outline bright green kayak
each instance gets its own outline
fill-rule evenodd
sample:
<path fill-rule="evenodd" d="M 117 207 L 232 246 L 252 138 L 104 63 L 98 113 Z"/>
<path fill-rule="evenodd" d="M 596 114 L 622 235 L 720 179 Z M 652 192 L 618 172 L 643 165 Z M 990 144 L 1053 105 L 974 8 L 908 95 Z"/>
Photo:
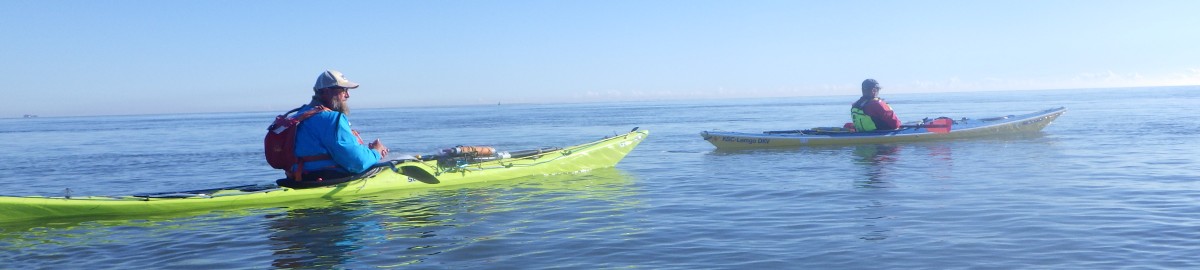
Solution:
<path fill-rule="evenodd" d="M 647 137 L 649 132 L 635 130 L 628 133 L 574 146 L 555 148 L 485 161 L 462 159 L 432 158 L 397 160 L 381 164 L 365 177 L 330 186 L 298 189 L 278 186 L 273 184 L 240 186 L 214 189 L 121 196 L 52 197 L 36 196 L 0 196 L 0 222 L 6 222 L 67 217 L 130 217 L 172 214 L 189 211 L 221 209 L 254 206 L 284 206 L 289 202 L 318 198 L 330 198 L 351 197 L 392 191 L 446 186 L 502 180 L 537 175 L 550 175 L 585 172 L 590 170 L 614 166 Z"/>

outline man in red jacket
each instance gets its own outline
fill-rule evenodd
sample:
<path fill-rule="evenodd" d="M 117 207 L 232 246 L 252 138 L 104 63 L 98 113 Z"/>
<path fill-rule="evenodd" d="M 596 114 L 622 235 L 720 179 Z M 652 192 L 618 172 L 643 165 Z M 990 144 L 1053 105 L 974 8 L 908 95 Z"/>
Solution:
<path fill-rule="evenodd" d="M 894 112 L 884 100 L 878 97 L 878 93 L 881 88 L 878 82 L 873 79 L 867 79 L 862 82 L 862 97 L 852 104 L 851 113 L 854 128 L 858 132 L 881 130 L 894 130 L 899 128 L 901 124 Z"/>

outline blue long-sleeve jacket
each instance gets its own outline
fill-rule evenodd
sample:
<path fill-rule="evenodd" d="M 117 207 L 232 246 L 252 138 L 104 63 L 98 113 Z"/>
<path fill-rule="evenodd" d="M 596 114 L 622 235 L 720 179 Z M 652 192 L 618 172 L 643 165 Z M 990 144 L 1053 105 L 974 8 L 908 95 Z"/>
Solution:
<path fill-rule="evenodd" d="M 313 156 L 323 154 L 329 154 L 333 160 L 321 160 L 304 163 L 304 171 L 308 172 L 333 169 L 351 173 L 361 173 L 380 160 L 381 155 L 359 141 L 352 131 L 348 120 L 342 113 L 334 111 L 326 111 L 315 114 L 302 122 L 297 130 L 295 153 L 297 157 Z M 297 114 L 301 114 L 315 108 L 309 105 L 305 105 Z"/>

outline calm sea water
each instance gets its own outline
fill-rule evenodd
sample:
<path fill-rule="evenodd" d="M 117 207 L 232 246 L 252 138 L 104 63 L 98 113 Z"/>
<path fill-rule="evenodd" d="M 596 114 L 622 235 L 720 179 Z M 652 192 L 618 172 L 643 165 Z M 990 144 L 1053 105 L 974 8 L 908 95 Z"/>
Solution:
<path fill-rule="evenodd" d="M 1195 104 L 1200 104 L 1200 87 L 891 95 L 883 93 L 905 122 L 926 117 L 990 117 L 1067 106 L 1069 111 L 1040 133 L 1004 137 L 924 143 L 732 151 L 717 151 L 697 134 L 703 130 L 763 131 L 840 125 L 848 120 L 848 105 L 855 97 L 378 109 L 356 110 L 350 119 L 367 138 L 381 138 L 394 152 L 417 154 L 461 144 L 489 144 L 509 151 L 580 143 L 639 127 L 652 131 L 649 139 L 614 168 L 578 175 L 526 178 L 458 187 L 409 191 L 345 200 L 315 200 L 278 207 L 175 214 L 132 220 L 63 220 L 0 224 L 0 269 L 75 269 L 464 268 L 513 269 L 573 268 L 712 269 L 1085 269 L 1150 268 L 1195 269 L 1200 263 L 1200 122 L 1193 119 Z M 279 176 L 261 158 L 261 139 L 275 112 L 207 114 L 0 119 L 0 194 L 24 195 L 111 195 L 267 183 Z"/>

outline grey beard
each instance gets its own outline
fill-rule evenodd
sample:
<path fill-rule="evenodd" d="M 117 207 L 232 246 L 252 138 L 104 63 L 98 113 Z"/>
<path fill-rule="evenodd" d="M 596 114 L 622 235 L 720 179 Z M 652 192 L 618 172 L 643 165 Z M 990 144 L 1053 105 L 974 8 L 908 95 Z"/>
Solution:
<path fill-rule="evenodd" d="M 328 107 L 332 110 L 337 111 L 343 114 L 348 115 L 349 115 L 349 107 L 347 102 L 343 101 L 333 101 Z"/>
<path fill-rule="evenodd" d="M 349 107 L 347 102 L 343 101 L 337 101 L 333 99 L 325 100 L 321 100 L 314 96 L 314 99 L 317 99 L 321 105 L 331 110 L 339 112 L 346 115 L 349 115 Z"/>

